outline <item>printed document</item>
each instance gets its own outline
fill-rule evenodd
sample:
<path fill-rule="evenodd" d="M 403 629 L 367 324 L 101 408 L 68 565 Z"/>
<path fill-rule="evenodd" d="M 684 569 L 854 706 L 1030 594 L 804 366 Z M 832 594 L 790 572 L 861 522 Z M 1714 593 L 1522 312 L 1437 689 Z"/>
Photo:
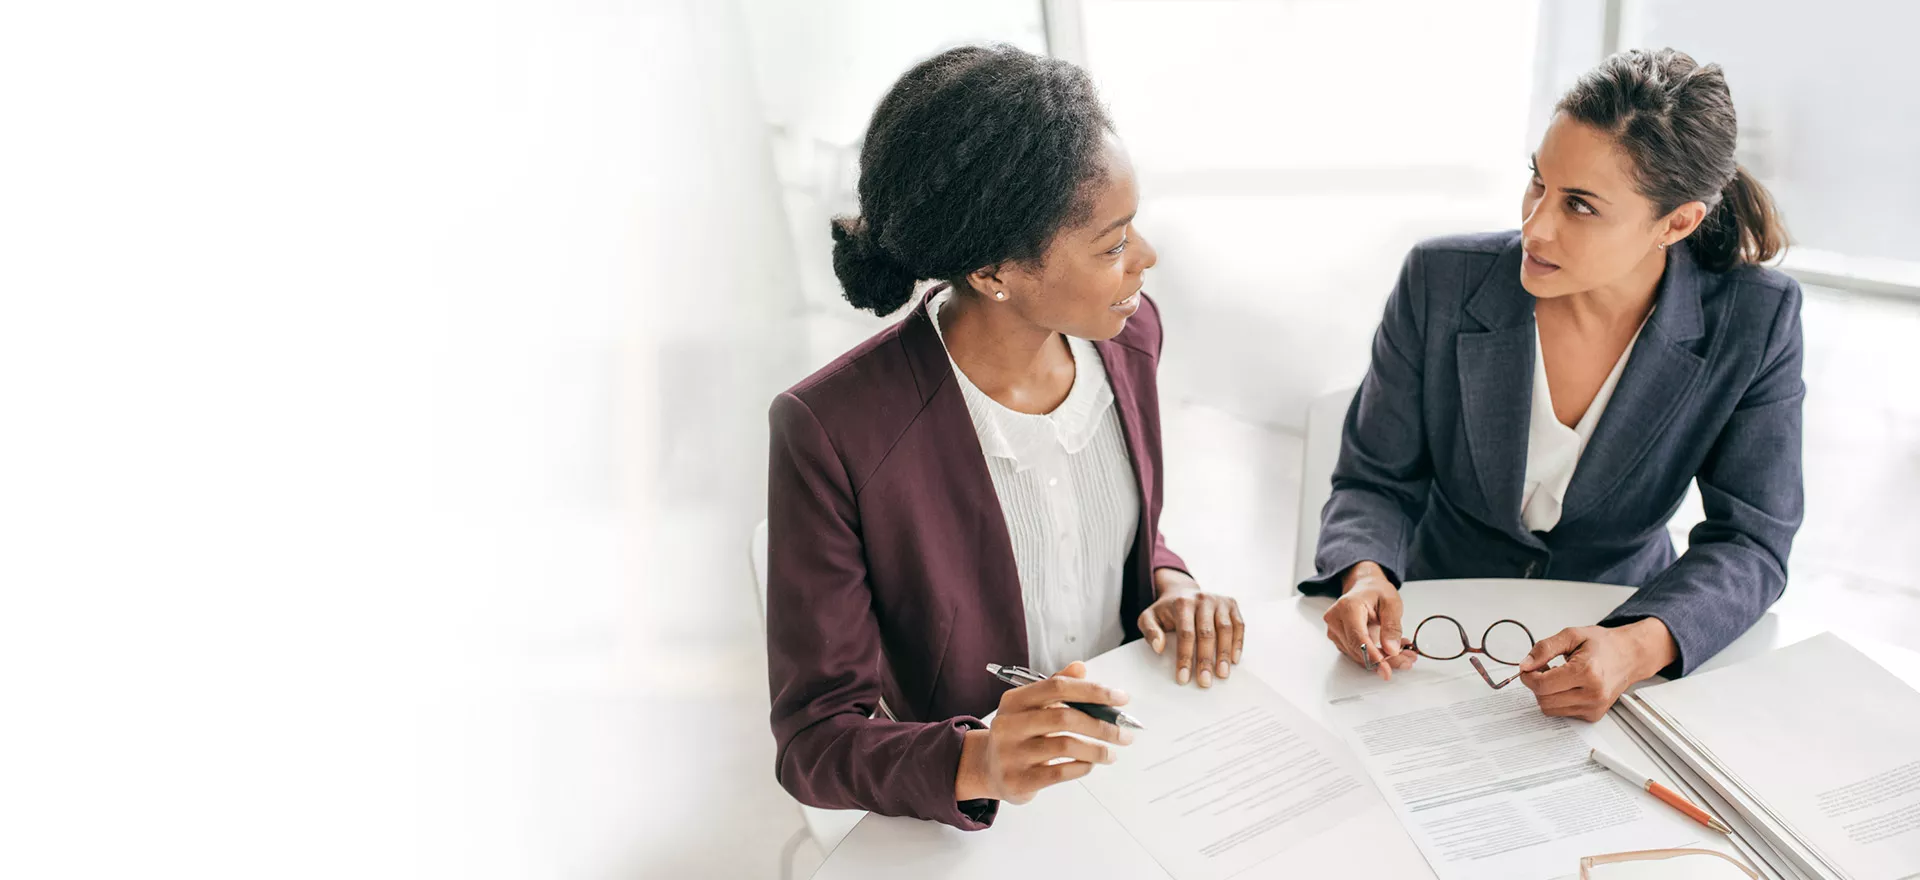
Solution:
<path fill-rule="evenodd" d="M 1329 714 L 1441 880 L 1546 880 L 1575 873 L 1580 857 L 1624 851 L 1703 845 L 1709 832 L 1588 758 L 1592 747 L 1615 748 L 1588 723 L 1542 715 L 1532 692 L 1517 684 L 1495 691 L 1476 675 L 1471 673 L 1431 683 L 1390 684 L 1329 702 Z"/>
<path fill-rule="evenodd" d="M 1364 810 L 1374 798 L 1358 768 L 1339 742 L 1244 667 L 1207 689 L 1177 685 L 1155 655 L 1142 651 L 1115 651 L 1098 659 L 1090 668 L 1090 678 L 1123 683 L 1132 701 L 1124 708 L 1148 726 L 1127 746 L 1118 748 L 1118 761 L 1083 778 L 1082 784 L 1172 876 L 1181 880 L 1215 880 L 1246 872 L 1285 849 Z"/>
<path fill-rule="evenodd" d="M 1886 880 L 1920 874 L 1920 693 L 1830 632 L 1706 674 L 1639 690 L 1636 696 L 1679 735 L 1682 747 L 1730 780 L 1752 809 L 1778 821 L 1815 850 L 1821 859 L 1854 880 Z"/>

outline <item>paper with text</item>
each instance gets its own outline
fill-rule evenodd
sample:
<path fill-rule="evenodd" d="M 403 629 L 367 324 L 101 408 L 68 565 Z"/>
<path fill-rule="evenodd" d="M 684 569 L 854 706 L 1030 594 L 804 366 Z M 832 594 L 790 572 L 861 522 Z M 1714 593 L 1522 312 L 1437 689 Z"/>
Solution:
<path fill-rule="evenodd" d="M 1096 680 L 1123 682 L 1132 699 L 1126 709 L 1149 727 L 1120 750 L 1117 763 L 1098 768 L 1081 783 L 1176 880 L 1214 880 L 1247 871 L 1296 843 L 1361 812 L 1375 796 L 1340 743 L 1252 673 L 1242 669 L 1208 689 L 1178 685 L 1151 653 L 1120 651 L 1100 658 L 1088 674 Z"/>
<path fill-rule="evenodd" d="M 1886 880 L 1920 874 L 1920 693 L 1835 635 L 1825 634 L 1725 668 L 1638 691 L 1641 700 L 1670 720 L 1687 739 L 1831 863 L 1856 880 Z"/>
<path fill-rule="evenodd" d="M 1546 880 L 1575 873 L 1580 857 L 1615 852 L 1696 845 L 1706 831 L 1588 758 L 1591 747 L 1604 744 L 1581 722 L 1542 715 L 1531 692 L 1518 686 L 1496 691 L 1472 674 L 1429 684 L 1390 685 L 1330 702 L 1329 717 L 1349 743 L 1441 880 Z"/>

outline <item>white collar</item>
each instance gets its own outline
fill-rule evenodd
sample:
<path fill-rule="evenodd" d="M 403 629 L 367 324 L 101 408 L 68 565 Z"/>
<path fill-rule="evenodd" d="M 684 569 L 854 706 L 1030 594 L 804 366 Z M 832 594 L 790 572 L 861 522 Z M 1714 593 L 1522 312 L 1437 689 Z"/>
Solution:
<path fill-rule="evenodd" d="M 1059 452 L 1075 455 L 1091 442 L 1114 398 L 1104 365 L 1096 347 L 1088 340 L 1067 336 L 1067 342 L 1075 367 L 1074 382 L 1065 400 L 1051 412 L 1041 415 L 1018 412 L 1002 405 L 980 390 L 948 356 L 949 364 L 961 389 L 985 454 L 1013 460 L 1023 469 L 1045 456 Z M 955 293 L 950 288 L 934 294 L 928 301 L 928 314 L 944 348 L 945 340 L 938 313 Z"/>

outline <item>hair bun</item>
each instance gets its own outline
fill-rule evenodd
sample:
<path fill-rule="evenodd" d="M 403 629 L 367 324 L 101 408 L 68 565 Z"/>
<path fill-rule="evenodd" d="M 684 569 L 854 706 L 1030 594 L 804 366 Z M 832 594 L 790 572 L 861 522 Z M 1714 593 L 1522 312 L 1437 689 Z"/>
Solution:
<path fill-rule="evenodd" d="M 857 217 L 839 217 L 831 220 L 831 232 L 834 242 L 832 259 L 835 273 L 841 284 L 846 299 L 854 306 L 884 316 L 895 312 L 911 298 L 918 277 L 880 248 L 864 219 Z"/>

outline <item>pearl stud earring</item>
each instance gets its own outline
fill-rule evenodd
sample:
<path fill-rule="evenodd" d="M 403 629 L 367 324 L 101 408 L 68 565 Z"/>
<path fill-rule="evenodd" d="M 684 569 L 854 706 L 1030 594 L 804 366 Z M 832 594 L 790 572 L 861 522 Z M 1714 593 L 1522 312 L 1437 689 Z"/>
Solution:
<path fill-rule="evenodd" d="M 1007 298 L 1007 294 L 1003 291 L 999 291 L 995 293 L 995 299 L 1003 301 Z"/>

